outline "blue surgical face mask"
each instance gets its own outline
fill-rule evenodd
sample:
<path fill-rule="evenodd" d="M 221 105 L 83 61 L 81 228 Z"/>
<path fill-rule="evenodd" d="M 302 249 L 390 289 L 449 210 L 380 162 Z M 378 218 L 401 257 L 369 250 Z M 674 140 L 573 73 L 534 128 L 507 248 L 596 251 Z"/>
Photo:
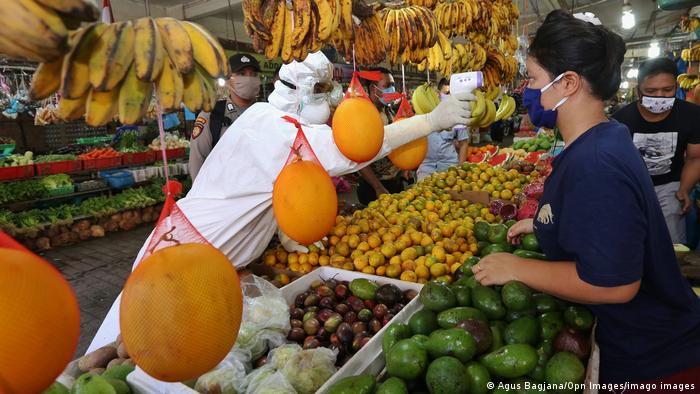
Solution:
<path fill-rule="evenodd" d="M 555 83 L 559 81 L 565 74 L 562 73 L 541 89 L 525 88 L 522 99 L 524 105 L 527 109 L 528 115 L 533 125 L 537 127 L 543 127 L 552 129 L 556 126 L 557 113 L 557 109 L 568 100 L 568 96 L 563 98 L 550 110 L 545 110 L 541 103 L 541 95 Z"/>
<path fill-rule="evenodd" d="M 379 100 L 383 105 L 388 106 L 390 105 L 392 101 L 388 101 L 383 98 L 384 93 L 385 94 L 389 94 L 397 92 L 395 88 L 396 87 L 392 86 L 381 90 L 379 89 L 375 87 L 375 88 L 381 92 L 379 96 L 378 97 Z"/>

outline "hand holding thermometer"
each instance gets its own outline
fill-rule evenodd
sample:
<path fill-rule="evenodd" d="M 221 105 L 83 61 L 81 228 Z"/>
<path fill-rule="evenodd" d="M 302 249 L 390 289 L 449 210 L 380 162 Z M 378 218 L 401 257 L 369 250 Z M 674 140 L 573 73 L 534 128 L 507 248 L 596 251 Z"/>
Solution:
<path fill-rule="evenodd" d="M 481 71 L 476 71 L 474 72 L 470 72 L 455 74 L 452 75 L 450 79 L 450 93 L 454 94 L 462 92 L 471 92 L 475 89 L 483 87 L 483 75 Z M 466 129 L 467 125 L 457 125 L 452 129 L 458 132 Z"/>

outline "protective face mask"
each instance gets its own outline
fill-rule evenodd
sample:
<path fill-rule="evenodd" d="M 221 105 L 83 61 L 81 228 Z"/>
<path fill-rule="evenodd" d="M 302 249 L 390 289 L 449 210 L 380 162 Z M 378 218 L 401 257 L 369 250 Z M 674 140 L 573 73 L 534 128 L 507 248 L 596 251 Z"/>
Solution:
<path fill-rule="evenodd" d="M 658 114 L 666 112 L 672 109 L 675 102 L 675 97 L 660 97 L 642 96 L 642 101 L 641 105 L 646 109 L 654 114 Z"/>
<path fill-rule="evenodd" d="M 251 100 L 257 97 L 260 90 L 261 81 L 259 77 L 245 76 L 240 76 L 238 75 L 233 77 L 231 81 L 232 85 L 231 88 L 234 94 L 241 98 L 245 100 Z"/>
<path fill-rule="evenodd" d="M 381 90 L 375 87 L 375 89 L 381 91 L 380 95 L 377 96 L 380 101 L 383 105 L 388 106 L 390 105 L 392 101 L 388 101 L 383 98 L 383 95 L 386 94 L 395 93 L 396 91 L 395 87 L 393 86 Z"/>
<path fill-rule="evenodd" d="M 543 127 L 553 129 L 556 123 L 557 115 L 557 109 L 568 100 L 568 96 L 562 99 L 550 110 L 545 110 L 541 103 L 541 95 L 555 83 L 561 79 L 564 74 L 562 73 L 552 81 L 541 89 L 525 88 L 522 99 L 524 105 L 527 109 L 530 120 L 535 127 Z"/>
<path fill-rule="evenodd" d="M 320 94 L 314 94 L 307 104 L 303 102 L 299 114 L 301 118 L 310 124 L 324 124 L 328 121 L 330 114 L 330 107 L 327 99 L 329 94 L 322 93 Z"/>
<path fill-rule="evenodd" d="M 449 94 L 442 93 L 442 92 L 438 95 L 440 95 L 440 101 L 442 101 L 446 99 L 448 95 Z"/>

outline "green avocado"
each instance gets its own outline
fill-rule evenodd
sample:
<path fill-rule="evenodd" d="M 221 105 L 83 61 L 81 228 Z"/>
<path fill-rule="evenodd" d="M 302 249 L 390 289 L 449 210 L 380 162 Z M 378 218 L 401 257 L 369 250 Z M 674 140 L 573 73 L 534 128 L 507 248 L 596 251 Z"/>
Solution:
<path fill-rule="evenodd" d="M 501 295 L 503 303 L 508 310 L 513 311 L 521 311 L 535 307 L 532 299 L 532 290 L 527 286 L 521 282 L 517 281 L 511 281 L 504 285 L 501 290 Z"/>
<path fill-rule="evenodd" d="M 466 369 L 459 360 L 453 357 L 445 356 L 437 359 L 432 362 L 428 368 L 425 379 L 429 390 L 432 393 L 469 394 L 469 389 L 468 380 L 465 379 Z"/>
<path fill-rule="evenodd" d="M 488 321 L 487 316 L 481 311 L 475 308 L 469 307 L 455 307 L 439 313 L 437 317 L 437 321 L 439 326 L 445 329 L 455 327 L 460 322 L 470 318 Z"/>
<path fill-rule="evenodd" d="M 532 346 L 525 344 L 510 344 L 484 356 L 480 361 L 488 370 L 492 377 L 511 378 L 515 378 L 527 375 L 532 370 L 536 367 L 538 359 L 537 353 Z"/>
<path fill-rule="evenodd" d="M 539 323 L 541 332 L 541 338 L 547 340 L 553 340 L 557 335 L 564 327 L 564 320 L 561 312 L 554 311 L 552 312 L 548 312 L 541 314 L 538 318 Z"/>
<path fill-rule="evenodd" d="M 413 335 L 420 334 L 426 335 L 430 335 L 433 331 L 439 328 L 437 321 L 437 315 L 433 311 L 426 309 L 422 309 L 414 314 L 408 321 L 408 325 Z"/>
<path fill-rule="evenodd" d="M 375 394 L 408 394 L 409 392 L 407 387 L 405 383 L 400 379 L 396 377 L 391 377 L 379 385 Z"/>
<path fill-rule="evenodd" d="M 507 243 L 507 238 L 508 228 L 503 224 L 492 224 L 489 226 L 488 237 L 488 241 L 493 244 L 503 244 Z"/>
<path fill-rule="evenodd" d="M 523 249 L 530 251 L 537 252 L 541 251 L 540 250 L 538 241 L 534 233 L 530 233 L 525 235 L 522 240 L 522 245 Z"/>
<path fill-rule="evenodd" d="M 402 379 L 409 380 L 417 379 L 423 375 L 428 365 L 428 354 L 424 347 L 416 341 L 412 339 L 403 339 L 398 342 L 391 348 L 386 356 L 386 366 L 389 376 L 397 377 Z"/>
<path fill-rule="evenodd" d="M 493 320 L 502 319 L 505 315 L 506 311 L 499 294 L 492 288 L 479 285 L 472 289 L 472 302 L 475 308 L 479 309 L 486 315 L 489 320 Z"/>
<path fill-rule="evenodd" d="M 457 298 L 449 287 L 443 283 L 432 281 L 424 285 L 419 294 L 419 299 L 425 308 L 437 312 L 444 311 L 457 305 Z"/>
<path fill-rule="evenodd" d="M 574 354 L 567 352 L 560 352 L 553 355 L 547 363 L 545 369 L 545 379 L 547 383 L 558 386 L 564 384 L 564 388 L 555 391 L 560 394 L 573 394 L 575 390 L 569 390 L 565 385 L 572 384 L 579 384 L 583 382 L 585 377 L 585 368 L 581 361 Z"/>
<path fill-rule="evenodd" d="M 463 329 L 459 328 L 453 328 L 434 332 L 429 336 L 429 340 L 424 344 L 431 358 L 436 359 L 440 357 L 447 356 L 455 357 L 463 363 L 470 361 L 476 353 L 476 342 L 470 333 Z"/>
<path fill-rule="evenodd" d="M 532 346 L 536 346 L 540 339 L 540 330 L 538 322 L 536 318 L 529 316 L 525 316 L 511 322 L 506 328 L 504 332 L 504 339 L 507 344 L 528 344 Z"/>
<path fill-rule="evenodd" d="M 478 241 L 488 241 L 489 237 L 489 223 L 485 221 L 481 220 L 477 221 L 474 225 L 473 231 L 474 235 Z"/>

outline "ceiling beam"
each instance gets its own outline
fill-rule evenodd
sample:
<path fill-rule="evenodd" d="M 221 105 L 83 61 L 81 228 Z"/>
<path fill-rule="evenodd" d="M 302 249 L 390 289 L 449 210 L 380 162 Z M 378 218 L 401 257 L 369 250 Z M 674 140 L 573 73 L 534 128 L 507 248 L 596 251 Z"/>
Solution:
<path fill-rule="evenodd" d="M 180 5 L 169 7 L 167 11 L 168 15 L 179 16 L 183 19 L 189 20 L 202 18 L 208 16 L 219 13 L 228 9 L 230 3 L 231 7 L 241 4 L 242 0 L 216 0 L 201 0 L 190 2 Z"/>

